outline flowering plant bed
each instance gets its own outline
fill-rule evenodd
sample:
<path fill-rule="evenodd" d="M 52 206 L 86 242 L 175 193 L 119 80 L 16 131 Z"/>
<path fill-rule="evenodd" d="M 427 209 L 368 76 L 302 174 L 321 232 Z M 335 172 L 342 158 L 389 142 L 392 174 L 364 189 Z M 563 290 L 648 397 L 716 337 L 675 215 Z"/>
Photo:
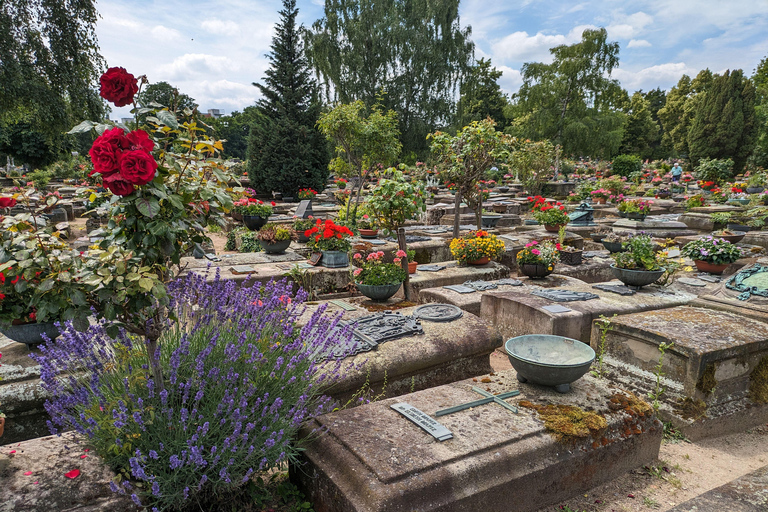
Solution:
<path fill-rule="evenodd" d="M 382 251 L 373 252 L 364 257 L 360 252 L 353 255 L 352 262 L 353 266 L 357 267 L 352 272 L 352 276 L 355 283 L 370 286 L 392 285 L 402 283 L 406 277 L 406 271 L 400 266 L 401 258 L 405 256 L 405 252 L 399 249 L 393 263 L 386 263 L 382 260 L 386 254 Z"/>
<path fill-rule="evenodd" d="M 487 257 L 491 259 L 499 259 L 505 253 L 505 244 L 494 235 L 490 235 L 487 231 L 480 230 L 478 231 L 472 231 L 464 237 L 453 239 L 450 244 L 450 250 L 453 257 L 461 264 L 467 263 L 469 261 L 475 261 Z"/>
<path fill-rule="evenodd" d="M 274 201 L 271 206 L 266 204 L 262 201 L 254 198 L 242 198 L 233 204 L 233 211 L 234 211 L 243 215 L 267 218 L 272 215 L 273 211 Z"/>
<path fill-rule="evenodd" d="M 304 233 L 309 239 L 307 246 L 314 251 L 334 251 L 347 252 L 351 248 L 351 244 L 348 238 L 354 235 L 349 228 L 335 224 L 332 220 L 328 219 L 324 221 L 317 219 L 315 225 Z"/>
<path fill-rule="evenodd" d="M 553 203 L 547 203 L 545 199 L 541 196 L 537 196 L 533 199 L 534 203 L 532 207 L 533 215 L 540 224 L 547 226 L 560 226 L 568 223 L 571 220 L 565 211 L 565 207 L 559 202 Z"/>
<path fill-rule="evenodd" d="M 620 211 L 628 214 L 630 213 L 634 213 L 643 215 L 647 215 L 650 211 L 653 201 L 640 199 L 634 199 L 632 200 L 627 200 L 620 203 L 617 208 Z"/>
<path fill-rule="evenodd" d="M 710 236 L 706 236 L 686 244 L 682 249 L 681 254 L 694 260 L 698 260 L 719 265 L 732 263 L 742 257 L 742 250 L 735 245 L 721 238 Z"/>
<path fill-rule="evenodd" d="M 560 259 L 560 244 L 549 241 L 539 242 L 534 240 L 530 242 L 517 254 L 516 258 L 518 265 L 527 264 L 546 266 L 549 271 L 553 270 L 554 266 Z"/>
<path fill-rule="evenodd" d="M 663 254 L 658 253 L 654 250 L 655 244 L 650 236 L 646 235 L 637 235 L 631 237 L 622 244 L 624 252 L 611 254 L 614 259 L 616 268 L 631 270 L 641 270 L 654 271 L 662 269 L 666 259 Z"/>
<path fill-rule="evenodd" d="M 269 244 L 274 244 L 278 242 L 293 240 L 297 239 L 296 233 L 292 228 L 272 223 L 266 223 L 255 235 L 255 237 L 262 242 Z"/>
<path fill-rule="evenodd" d="M 610 190 L 604 188 L 600 188 L 590 192 L 591 199 L 602 200 L 606 200 L 613 194 Z"/>
<path fill-rule="evenodd" d="M 310 188 L 305 188 L 299 190 L 297 195 L 300 200 L 310 200 L 314 198 L 317 194 L 318 193 L 314 190 Z"/>

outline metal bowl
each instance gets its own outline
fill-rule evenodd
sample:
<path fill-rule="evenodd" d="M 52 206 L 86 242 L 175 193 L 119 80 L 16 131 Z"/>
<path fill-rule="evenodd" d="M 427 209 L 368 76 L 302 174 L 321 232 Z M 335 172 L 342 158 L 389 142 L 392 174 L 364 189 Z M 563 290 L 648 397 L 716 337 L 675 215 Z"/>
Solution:
<path fill-rule="evenodd" d="M 561 336 L 536 334 L 515 337 L 508 340 L 504 345 L 511 364 L 516 370 L 519 381 L 548 386 L 554 386 L 556 391 L 563 393 L 569 391 L 571 383 L 582 377 L 589 369 L 595 358 L 595 352 L 590 346 L 577 340 Z"/>

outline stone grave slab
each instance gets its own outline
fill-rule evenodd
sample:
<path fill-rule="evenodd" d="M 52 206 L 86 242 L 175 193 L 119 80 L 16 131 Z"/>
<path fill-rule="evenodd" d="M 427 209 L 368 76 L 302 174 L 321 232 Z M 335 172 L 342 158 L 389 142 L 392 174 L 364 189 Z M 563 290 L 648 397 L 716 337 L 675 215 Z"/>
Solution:
<path fill-rule="evenodd" d="M 624 472 L 654 460 L 658 455 L 662 433 L 661 425 L 650 413 L 650 407 L 642 401 L 630 406 L 631 397 L 601 381 L 588 376 L 575 382 L 570 393 L 558 396 L 554 389 L 518 383 L 513 369 L 453 383 L 321 416 L 310 427 L 324 427 L 328 432 L 315 440 L 302 455 L 303 466 L 291 468 L 291 478 L 306 494 L 316 509 L 331 512 L 417 510 L 422 512 L 482 510 L 487 511 L 533 511 L 583 492 Z M 518 409 L 517 414 L 494 402 L 436 418 L 454 437 L 441 442 L 390 408 L 397 403 L 407 403 L 434 419 L 436 411 L 479 399 L 472 387 L 479 387 L 492 396 L 519 389 L 520 394 L 505 401 Z M 548 405 L 553 409 L 569 406 L 594 412 L 598 425 L 604 418 L 605 426 L 598 430 L 584 430 L 583 437 L 564 435 L 548 430 L 535 408 Z"/>
<path fill-rule="evenodd" d="M 424 272 L 417 269 L 417 273 L 411 275 L 408 284 L 412 300 L 421 302 L 419 296 L 422 290 L 450 285 L 459 285 L 469 281 L 491 281 L 509 277 L 509 270 L 506 266 L 493 261 L 485 265 L 475 266 L 459 266 L 454 262 L 442 262 L 440 265 L 446 265 L 445 269 L 434 272 Z"/>
<path fill-rule="evenodd" d="M 710 293 L 701 294 L 691 305 L 731 312 L 759 320 L 768 322 L 768 258 L 761 258 L 756 263 L 744 267 L 738 272 L 730 276 L 724 276 L 721 281 L 708 290 Z M 747 290 L 751 291 L 745 294 Z"/>
<path fill-rule="evenodd" d="M 589 343 L 592 331 L 592 321 L 603 315 L 609 316 L 656 310 L 678 306 L 689 303 L 696 298 L 695 294 L 676 288 L 661 289 L 652 287 L 644 287 L 631 297 L 593 288 L 591 284 L 583 283 L 566 289 L 573 291 L 598 294 L 599 298 L 585 301 L 569 302 L 566 306 L 573 311 L 558 313 L 548 311 L 543 307 L 557 303 L 552 300 L 531 294 L 528 289 L 484 294 L 481 300 L 480 317 L 491 323 L 503 339 L 526 334 L 548 334 L 565 336 Z"/>
<path fill-rule="evenodd" d="M 696 231 L 689 229 L 687 225 L 681 222 L 675 221 L 671 221 L 655 220 L 648 218 L 644 221 L 637 221 L 626 219 L 621 219 L 614 223 L 612 227 L 614 232 L 637 232 L 642 231 L 654 237 L 667 238 L 674 238 L 678 236 L 686 236 L 699 234 Z"/>
<path fill-rule="evenodd" d="M 423 303 L 431 303 L 431 302 L 452 304 L 466 311 L 475 315 L 480 315 L 481 301 L 483 294 L 488 293 L 498 293 L 530 288 L 534 282 L 526 279 L 520 280 L 520 285 L 513 284 L 510 279 L 510 284 L 504 284 L 506 280 L 502 279 L 497 281 L 489 281 L 496 284 L 498 288 L 484 292 L 466 293 L 458 293 L 452 290 L 443 288 L 431 288 L 420 290 L 419 301 Z M 535 286 L 551 288 L 574 286 L 578 284 L 584 284 L 583 282 L 570 277 L 557 275 L 552 274 Z"/>
<path fill-rule="evenodd" d="M 410 391 L 428 388 L 482 374 L 490 371 L 490 354 L 501 345 L 501 339 L 493 336 L 489 328 L 477 316 L 466 313 L 449 321 L 436 322 L 420 317 L 423 334 L 402 337 L 381 343 L 373 350 L 344 359 L 345 368 L 342 379 L 325 392 L 344 403 L 348 400 L 368 382 L 374 397 L 382 393 L 386 396 L 396 396 Z M 345 300 L 356 309 L 349 311 L 336 305 L 329 305 L 329 312 L 342 315 L 341 320 L 349 322 L 372 314 L 353 300 Z M 300 325 L 306 322 L 322 303 L 310 303 L 299 321 Z M 404 316 L 412 316 L 418 307 L 409 307 L 396 310 Z"/>
<path fill-rule="evenodd" d="M 594 256 L 590 258 L 582 258 L 582 264 L 573 266 L 560 263 L 555 266 L 554 274 L 565 275 L 575 278 L 588 283 L 599 283 L 612 280 L 616 277 L 609 266 L 615 261 L 608 256 L 604 257 Z"/>
<path fill-rule="evenodd" d="M 655 368 L 660 359 L 659 344 L 674 343 L 666 352 L 662 361 L 662 369 L 665 379 L 664 416 L 679 426 L 691 439 L 741 430 L 768 421 L 768 324 L 733 313 L 689 306 L 623 315 L 612 319 L 605 341 L 606 352 L 610 357 L 607 365 L 612 368 L 611 377 L 620 384 L 628 383 L 639 393 L 644 394 L 653 391 L 655 386 Z M 592 331 L 591 346 L 600 348 L 600 332 L 596 324 Z"/>
<path fill-rule="evenodd" d="M 672 508 L 668 512 L 759 512 L 768 510 L 768 465 L 736 479 L 728 483 L 704 493 Z"/>

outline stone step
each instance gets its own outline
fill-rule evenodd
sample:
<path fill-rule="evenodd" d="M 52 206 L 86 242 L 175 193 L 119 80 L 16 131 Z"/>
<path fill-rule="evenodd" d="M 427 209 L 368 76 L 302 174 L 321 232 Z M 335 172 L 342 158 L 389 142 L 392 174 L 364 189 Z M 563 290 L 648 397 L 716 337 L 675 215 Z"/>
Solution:
<path fill-rule="evenodd" d="M 768 510 L 768 465 L 717 488 L 711 490 L 672 508 L 667 512 L 763 512 Z"/>

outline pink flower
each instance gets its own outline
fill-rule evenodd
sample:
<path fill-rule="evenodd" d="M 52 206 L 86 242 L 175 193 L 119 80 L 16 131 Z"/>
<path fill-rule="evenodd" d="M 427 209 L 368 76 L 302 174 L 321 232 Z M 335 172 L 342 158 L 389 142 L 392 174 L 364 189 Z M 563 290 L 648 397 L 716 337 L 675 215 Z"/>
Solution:
<path fill-rule="evenodd" d="M 537 256 L 540 255 L 540 251 L 537 249 L 533 249 L 532 248 L 531 253 Z"/>
<path fill-rule="evenodd" d="M 362 269 L 358 268 L 359 269 L 355 269 L 353 273 L 354 276 L 358 276 L 362 271 Z"/>
<path fill-rule="evenodd" d="M 355 253 L 353 257 L 353 259 L 361 259 L 362 257 L 363 256 L 359 253 Z"/>
<path fill-rule="evenodd" d="M 396 265 L 397 264 L 401 263 L 401 258 L 397 258 L 397 257 L 393 259 L 393 261 Z"/>
<path fill-rule="evenodd" d="M 402 250 L 398 250 L 396 254 L 397 257 L 402 258 L 407 256 L 406 252 L 401 249 Z"/>

